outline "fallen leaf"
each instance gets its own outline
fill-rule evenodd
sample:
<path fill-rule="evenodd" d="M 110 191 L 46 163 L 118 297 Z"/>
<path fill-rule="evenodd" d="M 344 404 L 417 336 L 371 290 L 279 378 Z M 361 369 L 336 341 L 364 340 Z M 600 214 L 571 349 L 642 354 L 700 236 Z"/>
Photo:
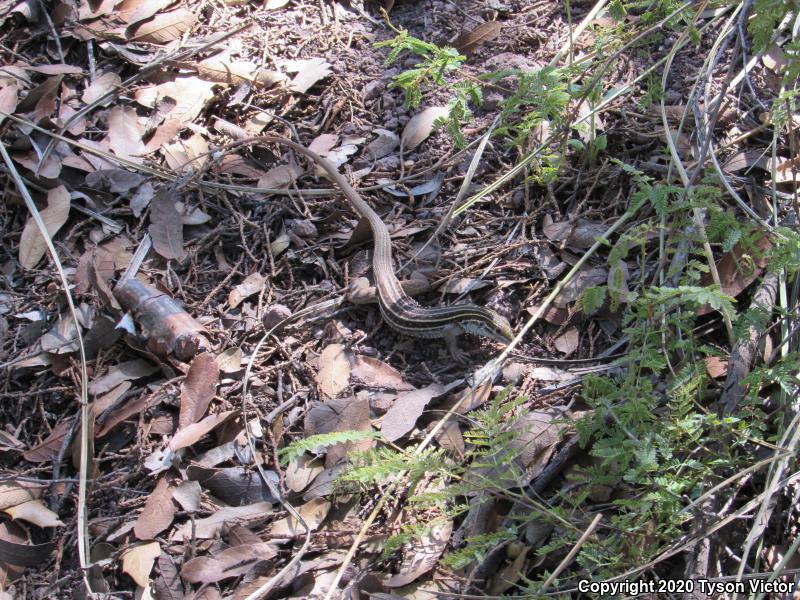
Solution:
<path fill-rule="evenodd" d="M 134 108 L 117 105 L 113 107 L 109 113 L 108 122 L 108 135 L 110 148 L 119 157 L 139 162 L 139 157 L 145 153 L 145 146 L 142 140 L 143 131 L 138 122 L 138 117 Z"/>
<path fill-rule="evenodd" d="M 18 88 L 14 85 L 8 85 L 0 89 L 0 124 L 6 118 L 6 114 L 13 114 L 17 106 L 18 98 Z"/>
<path fill-rule="evenodd" d="M 568 304 L 577 300 L 586 289 L 607 283 L 608 274 L 606 269 L 599 267 L 584 268 L 564 286 L 561 292 L 554 301 L 555 305 L 560 308 L 565 308 Z"/>
<path fill-rule="evenodd" d="M 495 21 L 488 21 L 479 25 L 472 30 L 458 37 L 453 43 L 453 47 L 463 54 L 470 54 L 476 50 L 478 46 L 494 39 L 501 33 L 501 26 L 499 22 Z"/>
<path fill-rule="evenodd" d="M 133 7 L 128 8 L 128 2 L 123 2 L 115 8 L 117 8 L 119 18 L 130 25 L 135 24 L 141 21 L 148 19 L 173 3 L 173 0 L 148 0 L 135 3 Z"/>
<path fill-rule="evenodd" d="M 236 413 L 236 411 L 226 411 L 221 413 L 210 415 L 198 422 L 189 425 L 184 428 L 180 429 L 170 441 L 169 448 L 174 451 L 193 445 L 209 432 L 224 422 Z"/>
<path fill-rule="evenodd" d="M 711 377 L 715 379 L 721 378 L 727 376 L 728 366 L 728 360 L 724 358 L 713 356 L 707 356 L 705 359 L 705 364 L 706 370 Z"/>
<path fill-rule="evenodd" d="M 259 473 L 251 469 L 240 466 L 221 468 L 211 468 L 192 464 L 187 469 L 187 475 L 192 479 L 197 480 L 213 495 L 229 505 L 235 506 L 244 505 L 267 500 L 273 500 Z M 277 474 L 274 479 L 278 481 Z M 267 475 L 271 474 L 267 470 Z"/>
<path fill-rule="evenodd" d="M 183 126 L 182 120 L 175 118 L 169 118 L 159 125 L 145 144 L 145 148 L 144 155 L 152 153 L 158 150 L 164 145 L 172 141 L 177 135 Z"/>
<path fill-rule="evenodd" d="M 130 576 L 139 587 L 146 588 L 149 586 L 149 576 L 156 558 L 160 555 L 161 552 L 159 543 L 155 541 L 150 543 L 135 546 L 125 551 L 121 556 L 122 562 L 122 570 Z"/>
<path fill-rule="evenodd" d="M 69 192 L 62 184 L 48 191 L 47 196 L 47 208 L 40 211 L 41 218 L 50 237 L 56 234 L 66 221 L 69 215 L 71 202 Z M 27 269 L 33 269 L 43 257 L 47 249 L 46 242 L 31 216 L 26 223 L 20 238 L 19 249 L 19 259 L 22 266 Z"/>
<path fill-rule="evenodd" d="M 188 521 L 179 527 L 172 538 L 172 542 L 180 542 L 191 538 L 200 539 L 211 539 L 217 536 L 225 525 L 229 527 L 235 524 L 246 524 L 270 518 L 273 512 L 272 504 L 268 502 L 259 502 L 246 506 L 234 507 L 226 506 L 219 509 L 213 514 L 205 518 Z"/>
<path fill-rule="evenodd" d="M 322 57 L 302 60 L 292 60 L 284 62 L 284 67 L 286 71 L 297 73 L 288 86 L 290 90 L 297 93 L 304 94 L 318 81 L 326 77 L 331 74 L 330 65 Z"/>
<path fill-rule="evenodd" d="M 355 358 L 352 368 L 352 375 L 359 381 L 368 385 L 389 388 L 399 391 L 411 390 L 415 387 L 403 378 L 401 373 L 383 361 L 367 356 L 358 355 Z"/>
<path fill-rule="evenodd" d="M 193 512 L 197 511 L 200 507 L 200 503 L 202 491 L 199 481 L 183 481 L 181 484 L 172 490 L 172 495 L 174 499 L 181 507 L 184 511 Z"/>
<path fill-rule="evenodd" d="M 91 104 L 99 100 L 111 92 L 119 88 L 121 84 L 121 78 L 119 74 L 112 71 L 108 71 L 97 76 L 85 89 L 81 97 L 82 101 L 87 104 Z M 99 106 L 106 106 L 113 101 L 113 97 L 111 95 Z"/>
<path fill-rule="evenodd" d="M 437 396 L 443 394 L 444 388 L 439 384 L 432 384 L 427 387 L 406 392 L 400 395 L 384 416 L 380 430 L 389 441 L 396 441 L 412 430 L 419 418 L 430 401 Z"/>
<path fill-rule="evenodd" d="M 165 477 L 162 477 L 148 496 L 144 507 L 134 523 L 133 530 L 136 537 L 140 540 L 153 539 L 158 534 L 168 528 L 172 523 L 176 509 L 172 501 L 172 491 Z"/>
<path fill-rule="evenodd" d="M 297 510 L 311 531 L 316 531 L 324 521 L 332 505 L 331 503 L 323 498 L 316 498 L 296 508 Z M 305 527 L 296 519 L 292 515 L 273 523 L 270 533 L 271 536 L 284 537 L 294 537 L 305 533 Z"/>
<path fill-rule="evenodd" d="M 206 412 L 210 403 L 214 398 L 219 377 L 220 369 L 214 357 L 209 352 L 204 352 L 197 355 L 192 361 L 185 380 L 181 386 L 180 401 L 179 428 L 183 428 L 199 421 Z"/>
<path fill-rule="evenodd" d="M 38 483 L 18 481 L 0 482 L 0 511 L 14 506 L 41 498 L 46 490 L 47 485 L 43 483 Z"/>
<path fill-rule="evenodd" d="M 217 356 L 217 362 L 221 371 L 229 374 L 239 372 L 242 368 L 242 363 L 243 353 L 241 349 L 237 347 L 233 347 L 227 349 Z"/>
<path fill-rule="evenodd" d="M 327 401 L 310 409 L 306 415 L 304 429 L 307 436 L 344 431 L 372 431 L 369 410 L 369 400 L 360 398 L 340 398 Z M 330 468 L 339 463 L 353 450 L 364 450 L 369 448 L 374 444 L 370 438 L 356 442 L 342 443 L 329 446 L 326 453 L 326 467 Z"/>
<path fill-rule="evenodd" d="M 242 301 L 251 296 L 260 292 L 264 287 L 266 278 L 256 271 L 249 275 L 230 292 L 228 300 L 229 308 L 236 308 Z"/>
<path fill-rule="evenodd" d="M 0 564 L 36 568 L 47 562 L 55 549 L 55 544 L 51 542 L 36 545 L 27 543 L 20 543 L 23 539 L 24 530 L 13 522 L 7 523 L 0 522 Z"/>
<path fill-rule="evenodd" d="M 156 195 L 151 203 L 151 207 L 149 232 L 153 242 L 154 249 L 164 258 L 177 260 L 183 258 L 183 225 L 181 217 L 176 208 L 171 194 L 167 189 L 162 189 Z"/>
<path fill-rule="evenodd" d="M 560 336 L 554 340 L 554 345 L 557 350 L 567 356 L 569 356 L 574 353 L 578 346 L 579 340 L 579 333 L 576 327 L 570 327 Z"/>
<path fill-rule="evenodd" d="M 64 523 L 59 520 L 57 515 L 43 504 L 40 500 L 31 500 L 5 509 L 5 512 L 15 520 L 23 520 L 43 528 L 64 526 Z"/>
<path fill-rule="evenodd" d="M 193 27 L 197 20 L 197 16 L 188 9 L 181 8 L 176 10 L 158 14 L 150 20 L 133 27 L 129 27 L 126 33 L 128 41 L 134 41 L 158 44 L 171 42 L 179 39 L 182 35 Z"/>
<path fill-rule="evenodd" d="M 134 95 L 136 102 L 149 108 L 155 108 L 157 102 L 167 99 L 171 99 L 176 103 L 162 116 L 166 119 L 177 119 L 184 123 L 190 123 L 198 116 L 209 100 L 214 97 L 213 88 L 215 84 L 193 76 L 179 77 L 172 81 L 149 87 L 139 89 Z"/>
<path fill-rule="evenodd" d="M 280 165 L 272 168 L 259 177 L 256 187 L 260 189 L 282 189 L 287 187 L 302 175 L 303 171 L 298 165 L 292 164 Z"/>
<path fill-rule="evenodd" d="M 245 574 L 260 562 L 271 559 L 277 555 L 277 550 L 275 546 L 267 543 L 262 543 L 237 545 L 226 549 L 210 557 L 204 556 L 191 559 L 186 562 L 181 569 L 181 576 L 186 582 L 209 584 Z"/>
<path fill-rule="evenodd" d="M 285 478 L 286 486 L 294 492 L 299 492 L 305 489 L 314 479 L 318 475 L 324 470 L 324 463 L 317 458 L 303 454 L 303 455 L 292 458 L 286 468 L 285 473 Z"/>
<path fill-rule="evenodd" d="M 72 420 L 68 419 L 57 423 L 46 438 L 41 442 L 23 453 L 23 458 L 30 462 L 37 463 L 53 461 L 60 452 L 66 436 L 72 428 Z"/>
<path fill-rule="evenodd" d="M 200 62 L 197 66 L 199 76 L 211 81 L 235 85 L 239 85 L 243 83 L 255 81 L 255 74 L 258 69 L 256 63 L 248 61 L 231 61 L 224 58 L 214 57 Z"/>
<path fill-rule="evenodd" d="M 365 154 L 374 160 L 382 158 L 393 152 L 400 144 L 400 139 L 398 135 L 391 131 L 383 129 L 377 129 L 373 132 L 378 136 L 368 144 L 365 149 Z"/>
<path fill-rule="evenodd" d="M 402 146 L 409 151 L 414 149 L 430 136 L 433 130 L 435 121 L 439 119 L 446 118 L 449 114 L 449 108 L 442 106 L 436 106 L 427 108 L 415 115 L 409 120 L 404 129 L 401 138 Z"/>
<path fill-rule="evenodd" d="M 317 381 L 321 392 L 329 398 L 333 398 L 348 387 L 351 370 L 350 361 L 344 346 L 340 344 L 331 344 L 326 347 L 319 356 L 319 370 L 317 376 Z"/>
<path fill-rule="evenodd" d="M 144 359 L 135 359 L 135 360 L 124 362 L 110 367 L 105 375 L 99 377 L 90 382 L 88 389 L 89 393 L 93 395 L 97 395 L 102 394 L 116 387 L 123 382 L 136 380 L 153 374 L 159 370 L 159 367 Z"/>

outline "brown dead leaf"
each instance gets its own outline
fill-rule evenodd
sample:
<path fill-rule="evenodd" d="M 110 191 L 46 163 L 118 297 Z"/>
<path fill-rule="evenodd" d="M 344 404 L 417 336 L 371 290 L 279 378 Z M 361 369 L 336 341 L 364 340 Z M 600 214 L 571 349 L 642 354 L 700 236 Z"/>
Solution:
<path fill-rule="evenodd" d="M 188 560 L 181 569 L 181 575 L 184 580 L 190 583 L 200 583 L 209 584 L 245 574 L 257 564 L 262 561 L 271 559 L 277 555 L 276 547 L 270 544 L 262 542 L 261 543 L 237 545 L 226 549 L 210 557 L 199 557 Z"/>
<path fill-rule="evenodd" d="M 160 149 L 165 144 L 169 143 L 175 138 L 182 127 L 182 121 L 176 118 L 166 119 L 161 125 L 159 125 L 156 129 L 145 145 L 144 155 L 152 153 Z"/>
<path fill-rule="evenodd" d="M 590 268 L 585 268 L 578 272 L 578 274 L 566 284 L 553 303 L 558 307 L 563 309 L 570 303 L 578 299 L 585 289 L 599 285 L 606 284 L 608 275 L 607 270 L 601 267 L 594 267 Z"/>
<path fill-rule="evenodd" d="M 249 275 L 230 292 L 228 300 L 229 308 L 234 309 L 244 300 L 255 294 L 260 293 L 267 279 L 258 272 L 254 272 Z"/>
<path fill-rule="evenodd" d="M 479 25 L 472 30 L 458 37 L 453 43 L 453 47 L 463 54 L 470 54 L 476 50 L 480 45 L 497 38 L 501 31 L 501 26 L 499 22 L 495 21 L 488 21 Z"/>
<path fill-rule="evenodd" d="M 514 429 L 517 435 L 511 442 L 511 447 L 515 452 L 514 462 L 517 469 L 513 469 L 506 462 L 506 457 L 490 457 L 483 461 L 486 466 L 476 469 L 482 476 L 505 481 L 508 485 L 525 487 L 542 471 L 561 439 L 561 432 L 571 427 L 571 420 L 562 408 L 550 408 L 542 410 L 534 410 L 526 413 L 518 420 L 514 422 Z M 518 471 L 524 473 L 520 479 L 515 476 Z M 469 474 L 466 479 L 472 479 L 475 475 Z"/>
<path fill-rule="evenodd" d="M 9 481 L 0 483 L 0 510 L 4 510 L 11 507 L 30 501 L 37 500 L 42 497 L 47 487 L 44 483 L 38 483 L 19 481 Z"/>
<path fill-rule="evenodd" d="M 156 535 L 168 528 L 172 523 L 176 509 L 172 501 L 172 491 L 165 477 L 162 477 L 148 496 L 144 507 L 134 523 L 133 530 L 136 537 L 140 540 L 154 539 Z"/>
<path fill-rule="evenodd" d="M 122 21 L 132 25 L 144 20 L 148 19 L 169 6 L 174 0 L 124 0 L 116 7 L 117 15 Z"/>
<path fill-rule="evenodd" d="M 232 61 L 225 58 L 214 57 L 200 62 L 197 66 L 199 76 L 207 80 L 217 82 L 234 85 L 239 85 L 243 83 L 255 81 L 255 74 L 258 68 L 254 62 L 246 61 Z"/>
<path fill-rule="evenodd" d="M 264 500 L 270 499 L 269 490 L 263 482 L 258 472 L 242 466 L 236 466 L 224 468 L 212 468 L 192 464 L 187 469 L 187 475 L 192 479 L 197 480 L 212 494 L 227 504 L 234 506 L 245 505 Z"/>
<path fill-rule="evenodd" d="M 297 508 L 299 513 L 311 531 L 316 531 L 324 521 L 327 516 L 332 504 L 323 498 L 315 498 Z M 281 537 L 292 537 L 306 533 L 305 529 L 292 515 L 273 523 L 269 535 Z"/>
<path fill-rule="evenodd" d="M 15 520 L 23 520 L 42 528 L 64 526 L 64 523 L 59 520 L 57 515 L 43 504 L 41 500 L 31 500 L 6 509 L 5 512 Z"/>
<path fill-rule="evenodd" d="M 323 404 L 315 406 L 306 413 L 304 425 L 306 436 L 345 431 L 371 431 L 371 426 L 368 400 L 360 398 L 342 398 L 329 400 Z M 335 445 L 328 447 L 326 455 L 326 467 L 331 468 L 340 462 L 353 450 L 362 450 L 370 448 L 373 444 L 372 440 L 368 439 L 355 442 Z"/>
<path fill-rule="evenodd" d="M 215 394 L 220 372 L 219 366 L 214 358 L 210 353 L 205 352 L 198 355 L 193 359 L 185 380 L 181 386 L 179 424 L 179 428 L 183 428 L 198 421 L 202 418 Z"/>
<path fill-rule="evenodd" d="M 24 113 L 30 112 L 31 120 L 37 122 L 44 118 L 49 116 L 54 112 L 56 105 L 56 101 L 64 76 L 58 75 L 47 79 L 41 84 L 30 91 L 23 100 L 21 100 L 17 106 L 17 112 Z"/>
<path fill-rule="evenodd" d="M 331 74 L 331 65 L 322 58 L 314 58 L 310 59 L 284 61 L 284 67 L 286 71 L 297 73 L 288 86 L 291 91 L 301 94 L 305 94 L 315 83 Z"/>
<path fill-rule="evenodd" d="M 348 387 L 351 371 L 351 366 L 347 351 L 343 345 L 339 344 L 330 344 L 321 353 L 319 359 L 319 371 L 317 375 L 317 380 L 321 393 L 329 398 L 333 398 Z"/>
<path fill-rule="evenodd" d="M 151 203 L 150 225 L 148 230 L 152 239 L 154 249 L 164 258 L 176 260 L 182 259 L 184 255 L 183 248 L 183 225 L 181 216 L 175 206 L 175 201 L 168 190 L 162 189 L 156 195 Z"/>
<path fill-rule="evenodd" d="M 378 136 L 368 144 L 365 149 L 365 154 L 374 160 L 380 159 L 392 153 L 400 145 L 400 137 L 394 132 L 383 129 L 375 129 L 374 133 Z"/>
<path fill-rule="evenodd" d="M 303 174 L 303 170 L 297 165 L 292 163 L 287 165 L 279 165 L 270 169 L 259 177 L 257 184 L 258 189 L 282 189 L 287 187 Z"/>
<path fill-rule="evenodd" d="M 767 264 L 766 252 L 773 246 L 768 237 L 764 236 L 755 241 L 756 252 L 760 253 L 760 256 L 739 243 L 729 252 L 724 255 L 717 263 L 717 268 L 723 293 L 736 298 L 760 276 Z M 712 280 L 710 274 L 705 274 L 701 280 L 701 285 L 712 285 Z M 704 315 L 713 311 L 709 306 L 698 308 L 697 314 Z"/>
<path fill-rule="evenodd" d="M 184 511 L 195 512 L 200 508 L 200 504 L 202 493 L 202 489 L 198 481 L 183 481 L 181 484 L 172 490 L 172 495 L 175 501 L 182 507 Z"/>
<path fill-rule="evenodd" d="M 728 366 L 728 360 L 724 358 L 713 356 L 707 356 L 705 359 L 705 364 L 706 370 L 711 377 L 715 379 L 721 378 L 727 376 Z"/>
<path fill-rule="evenodd" d="M 447 545 L 453 530 L 453 523 L 450 519 L 436 524 L 425 534 L 404 547 L 403 558 L 398 573 L 384 580 L 383 584 L 390 588 L 401 587 L 407 585 L 434 568 L 437 564 Z"/>
<path fill-rule="evenodd" d="M 578 347 L 579 339 L 579 333 L 576 327 L 569 327 L 564 333 L 554 340 L 554 345 L 557 350 L 567 356 L 573 354 Z"/>
<path fill-rule="evenodd" d="M 47 198 L 47 208 L 40 211 L 41 218 L 45 225 L 46 230 L 49 236 L 55 235 L 68 219 L 71 204 L 70 195 L 64 185 L 60 185 L 48 191 Z M 47 247 L 44 239 L 32 217 L 27 221 L 22 233 L 19 246 L 19 259 L 22 266 L 27 269 L 33 269 L 45 255 Z"/>
<path fill-rule="evenodd" d="M 388 388 L 399 391 L 413 390 L 414 386 L 405 380 L 401 373 L 386 363 L 377 359 L 367 356 L 358 355 L 355 358 L 352 368 L 352 375 L 359 381 L 367 385 Z"/>
<path fill-rule="evenodd" d="M 13 114 L 17 106 L 18 98 L 18 88 L 14 85 L 8 85 L 0 89 L 0 124 L 6 118 L 6 114 Z"/>
<path fill-rule="evenodd" d="M 286 468 L 285 473 L 285 478 L 286 486 L 291 490 L 296 493 L 305 489 L 314 479 L 320 473 L 324 470 L 324 463 L 317 458 L 304 454 L 300 456 L 292 458 Z"/>
<path fill-rule="evenodd" d="M 135 110 L 131 107 L 117 105 L 113 107 L 109 113 L 108 122 L 108 135 L 110 148 L 117 156 L 140 163 L 140 158 L 145 152 L 145 146 L 142 140 L 143 131 L 138 122 L 138 117 Z"/>
<path fill-rule="evenodd" d="M 127 41 L 134 41 L 157 44 L 172 42 L 178 39 L 195 25 L 197 17 L 191 10 L 180 8 L 176 10 L 158 14 L 151 19 L 138 25 L 134 25 L 126 30 Z"/>
<path fill-rule="evenodd" d="M 29 462 L 38 463 L 52 461 L 59 453 L 63 445 L 65 438 L 72 427 L 72 419 L 58 422 L 46 438 L 41 442 L 23 453 L 23 458 Z"/>
<path fill-rule="evenodd" d="M 200 539 L 211 539 L 217 536 L 225 525 L 230 526 L 238 523 L 244 525 L 261 520 L 267 520 L 273 512 L 273 505 L 269 502 L 259 502 L 250 505 L 235 507 L 227 506 L 219 509 L 209 517 L 198 519 L 193 522 L 188 521 L 179 527 L 172 539 L 173 542 L 180 542 L 191 538 Z"/>
<path fill-rule="evenodd" d="M 121 556 L 122 562 L 122 570 L 130 576 L 139 587 L 146 588 L 149 586 L 149 576 L 156 558 L 158 557 L 161 552 L 159 543 L 155 541 L 150 543 L 135 546 L 125 551 Z"/>
<path fill-rule="evenodd" d="M 435 121 L 441 118 L 446 118 L 449 114 L 449 109 L 444 106 L 435 106 L 427 108 L 413 116 L 406 125 L 403 131 L 401 138 L 402 146 L 407 150 L 413 150 L 429 137 L 433 131 Z"/>
<path fill-rule="evenodd" d="M 154 593 L 154 598 L 158 600 L 185 600 L 185 593 L 175 561 L 168 555 L 163 553 L 157 558 L 158 576 L 154 579 L 152 589 Z"/>
<path fill-rule="evenodd" d="M 237 347 L 233 347 L 227 349 L 217 356 L 216 360 L 219 366 L 221 372 L 229 374 L 239 372 L 242 368 L 242 363 L 243 353 L 241 349 Z"/>
<path fill-rule="evenodd" d="M 84 91 L 81 97 L 82 101 L 87 104 L 91 104 L 117 89 L 121 84 L 121 78 L 119 74 L 112 71 L 108 71 L 97 76 L 87 87 Z M 99 105 L 104 106 L 109 104 L 113 99 L 110 95 L 109 98 Z"/>
<path fill-rule="evenodd" d="M 125 362 L 109 367 L 106 374 L 95 379 L 89 384 L 88 390 L 90 394 L 95 395 L 103 394 L 114 388 L 123 382 L 135 380 L 149 376 L 158 371 L 159 367 L 144 359 L 136 359 L 134 360 Z"/>
<path fill-rule="evenodd" d="M 149 108 L 155 108 L 157 103 L 169 98 L 176 103 L 162 116 L 166 119 L 178 119 L 184 124 L 193 121 L 200 113 L 208 101 L 214 97 L 213 88 L 215 84 L 193 76 L 179 77 L 172 81 L 137 90 L 134 96 L 136 102 Z"/>
<path fill-rule="evenodd" d="M 198 422 L 190 424 L 184 428 L 180 429 L 170 441 L 169 448 L 174 451 L 192 445 L 198 441 L 208 433 L 231 417 L 236 414 L 236 411 L 226 411 L 224 412 L 208 416 Z"/>
<path fill-rule="evenodd" d="M 380 430 L 389 441 L 395 441 L 401 438 L 414 428 L 417 421 L 430 401 L 444 392 L 444 388 L 439 384 L 432 384 L 427 387 L 410 391 L 400 394 L 390 409 L 384 416 Z"/>
<path fill-rule="evenodd" d="M 14 522 L 0 522 L 0 564 L 4 567 L 11 565 L 25 567 L 39 567 L 48 561 L 55 547 L 55 543 L 51 542 L 36 545 L 27 543 L 28 539 L 25 530 Z M 0 569 L 1 576 L 4 569 Z"/>

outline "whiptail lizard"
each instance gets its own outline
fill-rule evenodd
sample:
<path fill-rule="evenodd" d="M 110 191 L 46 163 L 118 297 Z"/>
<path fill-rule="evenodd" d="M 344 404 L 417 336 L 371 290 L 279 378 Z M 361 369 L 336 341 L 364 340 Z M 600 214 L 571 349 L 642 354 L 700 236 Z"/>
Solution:
<path fill-rule="evenodd" d="M 464 363 L 467 355 L 457 347 L 457 337 L 463 333 L 479 335 L 508 344 L 514 335 L 507 319 L 490 309 L 470 304 L 431 308 L 421 306 L 405 293 L 393 270 L 391 243 L 388 229 L 376 212 L 372 209 L 331 162 L 306 147 L 281 137 L 273 136 L 261 136 L 240 141 L 236 145 L 261 142 L 280 144 L 304 155 L 320 166 L 346 197 L 357 213 L 368 222 L 373 234 L 374 242 L 372 264 L 380 310 L 385 322 L 396 331 L 411 336 L 430 339 L 443 338 L 456 362 Z"/>

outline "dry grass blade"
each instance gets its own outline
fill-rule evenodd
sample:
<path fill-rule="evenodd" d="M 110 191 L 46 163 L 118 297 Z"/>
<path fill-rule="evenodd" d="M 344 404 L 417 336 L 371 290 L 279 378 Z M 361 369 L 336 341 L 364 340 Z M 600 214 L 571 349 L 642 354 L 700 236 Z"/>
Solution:
<path fill-rule="evenodd" d="M 80 453 L 77 520 L 78 554 L 86 590 L 90 597 L 94 595 L 88 576 L 90 556 L 90 545 L 88 528 L 87 491 L 87 481 L 90 457 L 88 451 L 89 445 L 89 411 L 87 357 L 82 334 L 78 326 L 76 333 L 80 360 L 80 385 L 79 396 L 81 425 L 80 430 Z M 71 315 L 75 323 L 80 322 L 68 280 L 56 249 L 32 197 L 9 155 L 4 143 L 0 142 L 0 153 L 40 232 L 45 241 L 48 252 L 58 273 L 65 295 Z"/>

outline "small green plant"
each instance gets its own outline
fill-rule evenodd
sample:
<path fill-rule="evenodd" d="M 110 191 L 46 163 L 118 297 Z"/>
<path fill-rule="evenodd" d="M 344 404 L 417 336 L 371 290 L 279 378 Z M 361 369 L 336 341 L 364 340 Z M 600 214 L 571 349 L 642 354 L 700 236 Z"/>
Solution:
<path fill-rule="evenodd" d="M 398 29 L 391 27 L 398 34 L 394 38 L 376 43 L 377 48 L 389 47 L 390 51 L 385 62 L 387 66 L 395 62 L 405 50 L 422 59 L 413 68 L 402 72 L 394 76 L 391 86 L 403 90 L 405 97 L 405 108 L 417 108 L 421 102 L 423 89 L 444 86 L 448 84 L 445 75 L 458 70 L 467 58 L 452 48 L 446 47 L 442 48 L 432 43 L 413 37 L 405 29 Z"/>

